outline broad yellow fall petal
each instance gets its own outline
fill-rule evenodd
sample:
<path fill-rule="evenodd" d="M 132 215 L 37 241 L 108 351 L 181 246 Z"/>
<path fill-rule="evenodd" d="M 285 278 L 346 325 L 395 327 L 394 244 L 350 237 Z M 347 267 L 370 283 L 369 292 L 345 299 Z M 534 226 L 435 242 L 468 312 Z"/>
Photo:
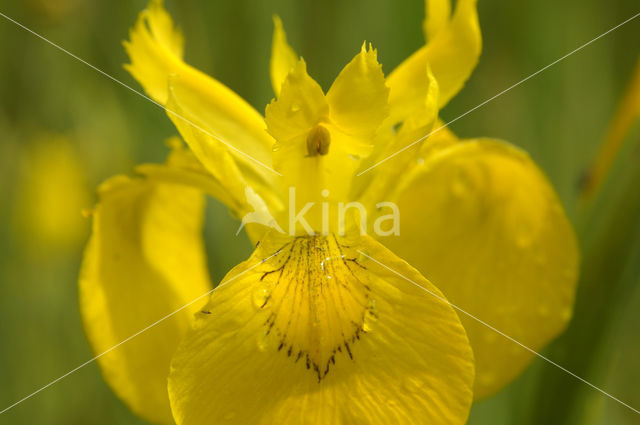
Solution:
<path fill-rule="evenodd" d="M 525 153 L 505 143 L 488 140 L 462 141 L 438 152 L 412 171 L 402 186 L 397 205 L 401 213 L 400 236 L 380 239 L 383 243 L 414 266 L 439 287 L 452 303 L 533 350 L 539 351 L 564 329 L 571 316 L 578 271 L 579 255 L 575 235 L 556 194 L 545 176 Z M 520 374 L 533 358 L 531 353 L 470 317 L 460 315 L 474 350 L 477 373 L 474 394 L 477 399 L 493 394 Z"/>
<path fill-rule="evenodd" d="M 347 133 L 354 136 L 371 138 L 377 129 L 388 114 L 388 92 L 381 66 L 377 60 L 377 51 L 363 44 L 361 51 L 341 72 L 335 80 L 327 94 L 327 100 L 329 104 L 331 121 Z"/>
<path fill-rule="evenodd" d="M 80 308 L 86 334 L 93 352 L 97 355 L 107 352 L 97 360 L 105 379 L 115 392 L 135 413 L 152 422 L 162 424 L 173 424 L 166 387 L 171 357 L 188 328 L 193 314 L 205 302 L 197 302 L 183 309 L 179 309 L 207 293 L 210 287 L 202 236 L 204 201 L 202 192 L 195 188 L 145 177 L 133 178 L 118 176 L 107 181 L 99 188 L 99 202 L 93 212 L 93 231 L 85 251 L 80 278 Z M 158 321 L 173 313 L 167 320 Z M 132 339 L 118 345 L 134 335 Z"/>
<path fill-rule="evenodd" d="M 368 237 L 352 240 L 333 237 L 276 238 L 272 235 L 263 240 L 252 257 L 232 270 L 214 292 L 209 303 L 197 317 L 195 325 L 176 352 L 169 381 L 169 390 L 174 417 L 179 425 L 198 425 L 214 423 L 241 424 L 335 424 L 463 424 L 466 420 L 472 397 L 473 366 L 472 355 L 465 333 L 456 314 L 437 289 L 406 263 Z"/>
<path fill-rule="evenodd" d="M 230 89 L 221 83 L 185 63 L 182 59 L 182 36 L 174 26 L 170 16 L 164 9 L 160 0 L 152 0 L 146 9 L 142 11 L 137 22 L 130 33 L 130 40 L 124 43 L 131 62 L 126 68 L 140 83 L 148 94 L 156 101 L 166 106 L 169 98 L 169 80 L 172 76 L 171 87 L 181 107 L 180 114 L 168 112 L 174 118 L 182 120 L 185 124 L 196 125 L 226 147 L 235 160 L 245 167 L 260 175 L 268 176 L 275 173 L 269 170 L 273 140 L 267 133 L 263 117 L 252 107 Z"/>
<path fill-rule="evenodd" d="M 270 68 L 271 82 L 276 96 L 279 95 L 281 87 L 290 71 L 295 67 L 298 61 L 298 56 L 288 43 L 281 19 L 277 16 L 273 16 L 274 26 L 274 31 L 272 41 L 272 46 L 270 64 Z"/>
<path fill-rule="evenodd" d="M 461 89 L 475 67 L 481 51 L 481 37 L 476 8 L 476 0 L 459 0 L 457 4 L 451 20 L 438 31 L 429 41 L 427 45 L 418 50 L 395 69 L 387 79 L 387 83 L 390 88 L 389 100 L 393 116 L 402 121 L 416 106 L 421 104 L 428 88 L 427 65 L 431 68 L 440 87 L 439 106 L 443 107 Z"/>

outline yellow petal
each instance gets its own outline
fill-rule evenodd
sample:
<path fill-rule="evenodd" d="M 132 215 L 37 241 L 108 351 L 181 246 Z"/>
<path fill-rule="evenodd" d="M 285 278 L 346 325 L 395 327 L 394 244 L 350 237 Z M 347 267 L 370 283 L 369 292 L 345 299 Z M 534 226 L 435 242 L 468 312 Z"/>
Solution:
<path fill-rule="evenodd" d="M 263 196 L 269 200 L 270 205 L 277 205 L 279 201 L 271 188 L 271 180 L 274 174 L 261 175 L 251 172 L 251 168 L 234 160 L 231 152 L 216 139 L 202 129 L 201 123 L 194 118 L 189 124 L 177 116 L 184 113 L 182 107 L 171 89 L 168 104 L 171 110 L 179 114 L 168 113 L 174 124 L 195 155 L 206 169 L 224 188 L 224 197 L 216 196 L 232 208 L 235 215 L 240 216 L 246 213 L 247 204 L 245 197 L 245 190 L 247 186 L 253 187 Z"/>
<path fill-rule="evenodd" d="M 284 176 L 279 180 L 281 196 L 288 205 L 288 187 L 297 190 L 295 203 L 297 212 L 308 202 L 341 201 L 347 199 L 352 178 L 362 158 L 370 154 L 373 140 L 373 133 L 386 113 L 386 107 L 382 106 L 386 98 L 382 74 L 376 61 L 374 52 L 364 50 L 343 71 L 330 91 L 330 95 L 325 97 L 319 85 L 307 74 L 305 62 L 301 60 L 285 80 L 279 98 L 271 102 L 266 111 L 266 120 L 269 132 L 278 140 L 274 154 L 274 167 Z M 357 108 L 366 106 L 359 100 L 347 99 L 350 86 L 352 98 L 361 97 L 374 105 L 366 110 L 364 116 Z M 312 211 L 309 221 L 314 229 L 319 230 L 319 207 Z"/>
<path fill-rule="evenodd" d="M 175 28 L 171 17 L 164 8 L 162 0 L 151 0 L 146 9 L 140 12 L 138 19 L 134 26 L 130 31 L 130 40 L 123 43 L 132 63 L 124 66 L 142 86 L 150 97 L 163 104 L 167 101 L 168 93 L 168 76 L 176 70 L 186 66 L 182 61 L 184 40 L 182 33 L 179 29 Z"/>
<path fill-rule="evenodd" d="M 425 13 L 426 17 L 423 23 L 423 30 L 426 40 L 429 41 L 433 39 L 437 34 L 447 26 L 451 16 L 451 0 L 425 0 Z"/>
<path fill-rule="evenodd" d="M 285 145 L 292 139 L 303 134 L 320 121 L 328 117 L 328 105 L 321 87 L 308 74 L 304 60 L 300 59 L 285 80 L 277 100 L 273 99 L 266 109 L 266 123 L 270 134 L 278 141 L 278 145 Z"/>
<path fill-rule="evenodd" d="M 390 88 L 389 100 L 393 116 L 398 115 L 402 119 L 410 111 L 422 103 L 428 88 L 427 71 L 427 63 L 431 68 L 440 87 L 439 107 L 442 107 L 461 89 L 475 67 L 481 51 L 481 37 L 476 8 L 476 0 L 460 0 L 450 21 L 444 26 L 430 39 L 428 44 L 417 51 L 396 68 L 388 77 L 387 82 Z"/>
<path fill-rule="evenodd" d="M 272 42 L 272 47 L 270 65 L 271 82 L 276 96 L 279 95 L 281 87 L 290 71 L 295 67 L 298 60 L 298 57 L 293 49 L 289 46 L 281 19 L 277 16 L 273 16 L 274 26 L 274 30 Z"/>
<path fill-rule="evenodd" d="M 99 190 L 99 202 L 93 213 L 93 231 L 85 252 L 80 279 L 80 308 L 86 334 L 94 354 L 99 355 L 206 293 L 210 288 L 202 237 L 204 198 L 199 190 L 181 185 L 159 182 L 146 178 L 132 179 L 119 175 L 104 183 Z M 154 423 L 173 424 L 166 387 L 171 356 L 189 326 L 193 313 L 203 304 L 196 302 L 100 357 L 98 361 L 105 379 L 119 397 L 137 414 Z"/>
<path fill-rule="evenodd" d="M 361 51 L 341 72 L 336 79 L 327 94 L 327 100 L 329 104 L 331 121 L 338 126 L 345 132 L 352 135 L 362 137 L 371 137 L 388 114 L 388 92 L 381 66 L 378 62 L 376 50 L 363 44 Z"/>
<path fill-rule="evenodd" d="M 449 143 L 450 138 L 443 139 L 444 134 L 438 132 L 431 134 L 440 124 L 437 120 L 438 112 L 437 102 L 438 96 L 438 85 L 431 71 L 427 67 L 427 75 L 429 82 L 427 94 L 421 107 L 417 107 L 406 119 L 397 131 L 386 134 L 386 142 L 378 142 L 375 146 L 376 152 L 368 158 L 362 166 L 365 173 L 357 177 L 356 182 L 365 186 L 360 201 L 367 207 L 370 219 L 380 212 L 375 206 L 378 202 L 389 201 L 391 192 L 395 190 L 399 177 L 404 175 L 416 165 L 423 161 L 430 151 Z"/>
<path fill-rule="evenodd" d="M 248 205 L 244 196 L 244 186 L 238 188 L 238 176 L 234 176 L 234 169 L 237 174 L 237 169 L 228 157 L 228 153 L 220 149 L 216 152 L 223 159 L 216 162 L 215 174 L 204 166 L 189 149 L 183 146 L 182 141 L 176 137 L 169 139 L 167 144 L 172 147 L 172 151 L 166 164 L 143 164 L 136 166 L 135 171 L 159 183 L 167 183 L 180 184 L 200 189 L 220 201 L 228 207 L 233 215 L 237 217 L 247 212 Z"/>
<path fill-rule="evenodd" d="M 219 423 L 238 424 L 463 424 L 466 420 L 472 397 L 473 363 L 465 332 L 450 305 L 361 254 L 360 250 L 441 297 L 441 293 L 415 270 L 370 238 L 346 240 L 331 236 L 288 239 L 267 237 L 249 260 L 233 269 L 213 294 L 210 302 L 198 317 L 195 325 L 176 352 L 169 381 L 169 391 L 175 419 L 179 425 Z"/>
<path fill-rule="evenodd" d="M 172 89 L 181 109 L 179 117 L 169 113 L 176 119 L 181 119 L 187 124 L 196 124 L 203 130 L 212 135 L 226 146 L 234 159 L 256 173 L 266 175 L 274 173 L 264 166 L 269 167 L 273 140 L 267 133 L 263 117 L 245 101 L 223 84 L 190 66 L 182 60 L 181 35 L 174 27 L 170 17 L 159 0 L 152 0 L 147 9 L 142 12 L 130 35 L 130 41 L 124 43 L 132 63 L 125 68 L 139 81 L 149 95 L 164 106 L 169 99 L 169 77 L 172 76 Z"/>
<path fill-rule="evenodd" d="M 539 351 L 564 329 L 571 315 L 578 270 L 578 249 L 574 233 L 555 192 L 545 176 L 525 153 L 501 142 L 486 140 L 459 142 L 427 159 L 409 175 L 397 202 L 401 213 L 400 237 L 386 237 L 381 241 L 417 268 L 440 288 L 452 303 L 534 350 Z M 532 354 L 472 318 L 462 315 L 462 320 L 474 350 L 477 373 L 474 395 L 478 399 L 494 393 L 519 375 L 531 360 Z"/>
<path fill-rule="evenodd" d="M 277 100 L 272 100 L 266 109 L 266 120 L 269 132 L 276 138 L 277 142 L 273 156 L 274 168 L 283 175 L 278 182 L 280 186 L 280 192 L 286 201 L 288 187 L 295 187 L 299 193 L 296 202 L 303 205 L 311 199 L 320 198 L 321 189 L 328 188 L 324 181 L 326 167 L 332 164 L 331 158 L 335 155 L 336 145 L 327 127 L 329 107 L 321 87 L 308 75 L 305 62 L 301 59 L 287 77 Z M 328 153 L 310 155 L 308 140 L 315 138 L 330 144 Z"/>

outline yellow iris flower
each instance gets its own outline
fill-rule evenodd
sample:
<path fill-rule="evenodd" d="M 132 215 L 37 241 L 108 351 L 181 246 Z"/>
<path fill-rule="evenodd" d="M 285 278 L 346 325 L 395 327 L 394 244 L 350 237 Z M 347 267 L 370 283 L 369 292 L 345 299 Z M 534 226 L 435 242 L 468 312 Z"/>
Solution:
<path fill-rule="evenodd" d="M 183 39 L 159 1 L 152 1 L 141 14 L 125 45 L 131 61 L 127 68 L 155 101 L 163 104 L 188 147 L 176 139 L 166 164 L 138 166 L 138 177 L 116 176 L 101 186 L 80 280 L 81 308 L 87 335 L 94 352 L 101 353 L 171 313 L 170 317 L 98 359 L 106 381 L 134 412 L 155 423 L 310 424 L 464 424 L 473 400 L 491 395 L 516 377 L 531 360 L 532 354 L 466 315 L 460 317 L 446 300 L 537 351 L 564 329 L 571 315 L 579 257 L 573 230 L 550 183 L 525 153 L 503 142 L 485 139 L 459 140 L 446 128 L 390 158 L 394 153 L 441 125 L 437 112 L 461 89 L 477 62 L 482 47 L 475 0 L 458 0 L 452 12 L 450 0 L 428 0 L 424 29 L 427 43 L 385 78 L 373 49 L 364 45 L 325 93 L 307 73 L 305 62 L 289 47 L 280 21 L 276 17 L 270 77 L 277 97 L 268 105 L 264 117 L 224 85 L 183 62 Z M 230 271 L 205 305 L 194 301 L 211 290 L 202 239 L 204 194 L 221 200 L 238 217 L 267 213 L 273 221 L 246 220 L 248 235 L 258 246 L 250 258 Z M 382 202 L 394 202 L 400 212 L 399 229 L 390 228 Z M 358 203 L 344 224 L 335 213 L 348 202 Z M 290 205 L 298 211 L 314 202 L 304 221 L 292 219 Z M 353 230 L 359 219 L 366 218 L 367 235 Z"/>

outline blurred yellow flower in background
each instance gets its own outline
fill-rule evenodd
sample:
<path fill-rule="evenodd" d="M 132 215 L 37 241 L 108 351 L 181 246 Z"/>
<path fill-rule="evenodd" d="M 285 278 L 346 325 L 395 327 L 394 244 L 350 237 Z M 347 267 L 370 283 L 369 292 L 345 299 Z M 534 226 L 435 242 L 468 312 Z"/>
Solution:
<path fill-rule="evenodd" d="M 270 79 L 277 97 L 267 107 L 264 117 L 227 87 L 183 62 L 183 38 L 158 0 L 142 12 L 125 45 L 132 63 L 126 67 L 153 99 L 163 105 L 189 148 L 176 139 L 166 164 L 139 166 L 137 177 L 116 176 L 101 186 L 80 280 L 82 316 L 92 349 L 100 354 L 167 315 L 172 316 L 98 359 L 107 383 L 138 415 L 157 423 L 200 424 L 209 423 L 465 423 L 472 400 L 488 396 L 507 384 L 524 369 L 533 355 L 474 319 L 473 315 L 536 351 L 563 330 L 571 315 L 578 265 L 576 238 L 556 194 L 544 175 L 525 153 L 504 142 L 486 139 L 463 140 L 444 128 L 428 138 L 423 137 L 442 125 L 438 111 L 461 89 L 477 63 L 481 47 L 475 0 L 459 0 L 453 12 L 449 0 L 426 1 L 425 44 L 385 79 L 374 48 L 365 46 L 340 73 L 327 93 L 307 74 L 306 65 L 287 43 L 280 19 L 275 19 Z M 289 236 L 252 224 L 246 225 L 251 241 L 259 244 L 251 258 L 230 271 L 205 307 L 194 301 L 211 291 L 202 239 L 204 193 L 218 198 L 239 218 L 253 211 L 247 193 L 259 198 Z M 400 233 L 374 227 L 372 235 L 341 234 L 339 223 L 317 208 L 322 204 L 332 211 L 343 202 L 360 202 L 364 207 L 360 214 L 380 221 L 384 201 L 396 201 L 401 213 Z M 309 202 L 315 203 L 306 227 L 292 218 L 289 204 L 297 211 Z M 459 318 L 447 299 L 470 314 Z"/>
<path fill-rule="evenodd" d="M 88 178 L 82 157 L 67 136 L 59 134 L 42 134 L 25 144 L 20 154 L 19 167 L 20 178 L 17 182 L 16 197 L 13 207 L 13 220 L 24 235 L 25 249 L 33 255 L 49 255 L 59 250 L 71 250 L 79 245 L 86 236 L 88 231 L 87 221 L 81 214 L 82 210 L 91 205 L 91 194 L 88 188 Z"/>

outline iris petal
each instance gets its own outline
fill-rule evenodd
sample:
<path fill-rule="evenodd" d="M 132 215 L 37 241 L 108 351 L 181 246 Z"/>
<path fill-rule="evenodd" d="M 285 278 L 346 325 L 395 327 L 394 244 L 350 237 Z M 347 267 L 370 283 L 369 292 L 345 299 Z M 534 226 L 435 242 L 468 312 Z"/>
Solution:
<path fill-rule="evenodd" d="M 270 63 L 270 73 L 272 85 L 276 96 L 279 95 L 281 87 L 290 71 L 295 67 L 298 61 L 298 57 L 293 49 L 289 46 L 281 20 L 278 16 L 274 16 L 274 30 L 272 42 L 272 47 Z"/>
<path fill-rule="evenodd" d="M 166 385 L 171 356 L 187 330 L 193 313 L 201 304 L 196 303 L 182 310 L 123 344 L 118 344 L 206 293 L 210 287 L 202 236 L 204 200 L 201 190 L 195 188 L 150 178 L 130 178 L 118 176 L 104 183 L 99 190 L 99 202 L 93 213 L 93 231 L 85 252 L 80 279 L 80 307 L 85 330 L 92 349 L 97 355 L 118 346 L 97 359 L 106 381 L 116 393 L 134 412 L 155 423 L 172 424 Z"/>
<path fill-rule="evenodd" d="M 167 105 L 169 98 L 169 80 L 172 76 L 171 88 L 180 107 L 179 118 L 172 114 L 172 119 L 180 119 L 187 124 L 197 124 L 201 129 L 230 146 L 229 151 L 241 168 L 248 168 L 247 172 L 262 175 L 264 179 L 274 178 L 274 173 L 268 169 L 271 161 L 271 149 L 274 142 L 267 132 L 263 117 L 256 110 L 230 89 L 221 83 L 185 63 L 182 59 L 182 37 L 159 0 L 152 0 L 141 14 L 130 34 L 130 40 L 124 43 L 131 62 L 126 68 L 139 82 L 153 99 L 163 105 Z"/>
<path fill-rule="evenodd" d="M 578 249 L 575 236 L 556 194 L 545 176 L 525 153 L 505 143 L 487 140 L 461 142 L 440 150 L 411 172 L 404 184 L 398 199 L 398 206 L 401 212 L 400 236 L 383 238 L 382 242 L 419 269 L 425 276 L 435 283 L 454 304 L 532 349 L 538 351 L 563 330 L 571 316 L 578 271 Z M 461 316 L 476 357 L 477 376 L 474 392 L 476 398 L 483 398 L 497 391 L 516 377 L 530 362 L 532 354 L 470 317 Z"/>
<path fill-rule="evenodd" d="M 440 87 L 439 107 L 443 107 L 454 96 L 459 92 L 475 67 L 481 51 L 481 37 L 476 8 L 476 0 L 460 0 L 451 19 L 444 26 L 441 22 L 436 26 L 441 29 L 436 33 L 430 36 L 428 43 L 417 51 L 402 63 L 389 75 L 387 82 L 390 88 L 390 95 L 389 100 L 392 110 L 392 115 L 397 117 L 400 121 L 422 104 L 423 100 L 428 89 L 427 66 L 430 66 Z"/>
<path fill-rule="evenodd" d="M 291 239 L 268 236 L 249 260 L 231 271 L 216 291 L 173 358 L 169 389 L 175 419 L 179 425 L 214 423 L 245 424 L 461 424 L 465 422 L 472 397 L 473 363 L 465 332 L 450 304 L 428 293 L 390 270 L 397 272 L 439 296 L 440 292 L 408 265 L 370 238 L 351 240 L 332 237 L 302 237 Z M 378 258 L 388 269 L 366 257 Z"/>

